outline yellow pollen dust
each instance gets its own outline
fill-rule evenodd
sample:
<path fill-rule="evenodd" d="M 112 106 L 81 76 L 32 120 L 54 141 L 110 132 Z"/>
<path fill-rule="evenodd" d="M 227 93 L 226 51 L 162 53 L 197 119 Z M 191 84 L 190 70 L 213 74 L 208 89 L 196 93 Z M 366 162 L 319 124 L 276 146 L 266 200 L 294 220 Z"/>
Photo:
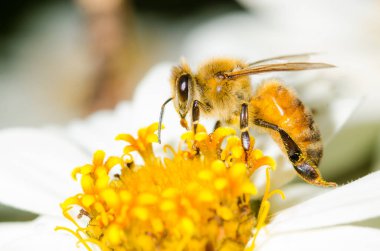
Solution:
<path fill-rule="evenodd" d="M 260 230 L 266 223 L 270 205 L 268 200 L 273 194 L 278 193 L 283 196 L 280 190 L 270 191 L 269 169 L 275 169 L 275 161 L 254 147 L 254 139 L 251 137 L 251 148 L 246 154 L 233 128 L 220 127 L 209 135 L 201 124 L 196 133 L 189 131 L 184 133 L 181 138 L 185 145 L 181 144 L 176 151 L 169 145 L 162 147 L 169 157 L 159 157 L 155 155 L 152 144 L 158 141 L 156 133 L 157 123 L 139 130 L 137 138 L 127 134 L 120 134 L 115 139 L 127 142 L 121 155 L 107 157 L 104 151 L 95 151 L 92 163 L 75 168 L 72 173 L 74 180 L 78 178 L 82 188 L 82 192 L 67 199 L 61 205 L 63 215 L 75 225 L 75 230 L 59 226 L 55 229 L 68 231 L 77 237 L 79 243 L 89 250 L 96 246 L 102 250 L 140 250 L 145 251 L 198 250 L 202 251 L 227 250 L 253 250 L 255 240 Z M 253 206 L 251 196 L 257 194 L 257 189 L 250 179 L 251 175 L 260 167 L 267 168 L 267 183 L 258 212 Z M 134 154 L 138 153 L 143 158 L 143 164 L 135 163 Z"/>

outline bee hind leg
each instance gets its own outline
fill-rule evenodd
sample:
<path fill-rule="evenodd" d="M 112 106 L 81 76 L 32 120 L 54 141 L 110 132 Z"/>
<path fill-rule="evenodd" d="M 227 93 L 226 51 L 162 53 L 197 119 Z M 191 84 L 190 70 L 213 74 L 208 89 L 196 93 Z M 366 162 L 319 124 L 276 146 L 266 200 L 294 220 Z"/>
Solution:
<path fill-rule="evenodd" d="M 242 145 L 245 152 L 245 156 L 246 160 L 247 160 L 250 147 L 250 138 L 249 134 L 248 117 L 248 104 L 243 104 L 242 107 L 240 115 L 240 121 L 241 139 Z"/>
<path fill-rule="evenodd" d="M 332 182 L 328 182 L 323 179 L 320 173 L 316 164 L 305 156 L 304 155 L 299 147 L 289 135 L 289 134 L 280 128 L 276 125 L 268 122 L 261 119 L 255 119 L 254 124 L 277 131 L 280 135 L 283 143 L 285 147 L 289 160 L 292 162 L 293 166 L 302 179 L 309 183 L 316 185 L 323 186 L 336 186 L 336 184 Z"/>
<path fill-rule="evenodd" d="M 337 185 L 336 183 L 332 182 L 328 182 L 323 179 L 316 165 L 311 161 L 307 159 L 305 159 L 296 164 L 292 164 L 297 172 L 301 177 L 303 179 L 307 182 L 318 186 L 329 187 L 336 187 Z"/>

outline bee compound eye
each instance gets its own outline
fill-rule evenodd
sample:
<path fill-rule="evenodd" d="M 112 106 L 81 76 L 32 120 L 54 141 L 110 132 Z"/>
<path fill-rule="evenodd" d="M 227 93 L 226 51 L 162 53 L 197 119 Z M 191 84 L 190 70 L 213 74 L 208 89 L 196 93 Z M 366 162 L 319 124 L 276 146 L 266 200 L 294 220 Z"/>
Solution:
<path fill-rule="evenodd" d="M 180 76 L 177 83 L 177 88 L 179 99 L 182 102 L 187 102 L 189 93 L 189 86 L 190 76 L 187 74 Z"/>

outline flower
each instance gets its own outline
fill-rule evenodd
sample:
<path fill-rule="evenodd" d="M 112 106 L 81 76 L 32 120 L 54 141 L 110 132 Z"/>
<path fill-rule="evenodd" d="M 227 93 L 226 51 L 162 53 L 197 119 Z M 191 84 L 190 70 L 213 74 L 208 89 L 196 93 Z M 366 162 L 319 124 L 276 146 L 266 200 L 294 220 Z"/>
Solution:
<path fill-rule="evenodd" d="M 276 250 L 280 248 L 295 250 L 305 250 L 305 248 L 319 250 L 320 248 L 353 250 L 359 247 L 363 250 L 376 250 L 379 244 L 379 229 L 367 228 L 354 225 L 351 223 L 380 216 L 380 196 L 378 192 L 380 187 L 380 172 L 376 172 L 356 181 L 336 189 L 330 190 L 323 194 L 278 212 L 273 211 L 269 214 L 274 215 L 257 237 L 256 244 L 256 250 Z M 0 226 L 0 230 L 5 236 L 0 245 L 3 250 L 32 248 L 41 250 L 44 246 L 48 250 L 61 248 L 65 250 L 75 247 L 75 239 L 61 231 L 53 232 L 55 226 L 68 224 L 61 221 L 58 215 L 50 216 L 45 215 L 29 223 L 7 223 Z M 62 151 L 66 141 L 53 135 L 43 137 L 37 134 L 40 139 L 40 144 L 45 145 L 45 154 L 51 150 L 49 142 Z M 51 203 L 38 203 L 32 200 L 24 203 L 24 208 L 32 208 L 37 212 L 49 211 L 45 207 Z M 8 137 L 14 139 L 21 136 L 25 140 L 33 140 L 36 136 L 36 132 L 32 132 L 20 134 L 20 130 L 6 133 Z M 92 166 L 101 166 L 102 162 L 106 166 L 111 167 L 115 161 L 106 161 L 102 152 L 96 152 Z M 75 146 L 71 147 L 62 152 L 61 161 L 65 163 L 65 156 L 78 150 Z M 24 169 L 19 172 L 19 179 L 30 176 Z M 17 186 L 27 187 L 34 190 L 39 184 L 29 187 L 21 182 L 15 182 Z M 50 177 L 52 183 L 59 181 L 59 175 Z M 9 190 L 3 188 L 4 194 L 13 194 Z M 21 238 L 26 241 L 20 242 L 14 241 Z M 41 175 L 47 175 L 40 168 Z M 38 196 L 36 193 L 37 202 L 41 202 Z M 88 168 L 85 164 L 80 170 Z M 305 187 L 294 190 L 303 191 Z M 2 153 L 9 153 L 3 148 Z M 85 218 L 87 213 L 83 213 L 82 218 Z M 75 169 L 74 173 L 78 173 L 79 169 Z M 317 239 L 317 243 L 309 245 Z M 6 139 L 3 134 L 0 139 Z M 116 160 L 114 157 L 107 158 Z M 163 176 L 159 175 L 160 181 Z M 12 184 L 8 181 L 7 186 Z M 148 201 L 152 199 L 144 198 Z M 70 148 L 74 151 L 69 152 Z M 188 135 L 190 139 L 192 135 Z"/>
<path fill-rule="evenodd" d="M 321 245 L 327 249 L 334 247 L 344 240 L 339 236 L 343 234 L 355 234 L 347 243 L 355 248 L 365 240 L 369 247 L 360 246 L 362 250 L 374 250 L 379 243 L 378 235 L 380 231 L 375 229 L 356 226 L 341 226 L 349 223 L 379 216 L 380 202 L 379 187 L 380 171 L 345 186 L 327 192 L 319 196 L 279 212 L 269 211 L 273 218 L 258 217 L 256 222 L 268 221 L 262 232 L 257 236 L 255 250 L 276 250 L 287 246 L 293 250 L 302 250 L 309 248 L 309 242 L 318 237 L 326 238 L 333 233 L 334 238 L 314 246 L 320 250 Z M 98 188 L 99 196 L 104 198 L 103 204 L 118 207 L 118 202 L 123 198 L 130 203 L 131 196 L 119 183 L 124 178 L 136 183 L 134 188 L 150 191 L 150 195 L 145 192 L 134 201 L 143 205 L 138 205 L 135 217 L 140 220 L 155 214 L 152 210 L 147 211 L 142 208 L 149 206 L 165 193 L 157 193 L 151 181 L 166 183 L 171 170 L 158 169 L 162 163 L 156 162 L 156 166 L 152 166 L 156 172 L 148 173 L 144 166 L 136 167 L 129 157 L 123 161 L 118 157 L 112 157 L 105 158 L 104 152 L 98 150 L 94 155 L 92 163 L 73 170 L 73 175 L 82 174 L 81 181 L 84 193 L 68 199 L 61 205 L 65 212 L 74 201 L 86 209 L 80 213 L 82 220 L 96 211 L 96 207 L 91 207 L 94 203 L 90 197 L 86 197 L 86 192 L 93 193 L 93 189 Z M 76 247 L 70 235 L 64 235 L 60 232 L 53 233 L 54 226 L 68 224 L 63 222 L 58 217 L 42 216 L 33 222 L 20 224 L 10 223 L 0 226 L 0 230 L 7 230 L 8 242 L 4 244 L 4 249 L 15 248 L 25 249 L 21 243 L 12 241 L 12 237 L 17 238 L 26 234 L 29 248 L 32 242 L 38 247 L 49 246 L 50 249 L 57 248 L 57 240 L 64 248 Z M 222 128 L 214 133 L 216 137 L 210 137 L 202 131 L 195 135 L 190 132 L 184 135 L 183 139 L 190 140 L 191 145 L 196 141 L 200 149 L 177 150 L 176 158 L 164 160 L 169 169 L 176 169 L 173 174 L 179 174 L 187 164 L 177 165 L 186 158 L 199 162 L 211 160 L 217 152 L 210 151 L 210 146 L 217 146 L 222 138 L 234 132 L 229 129 Z M 146 138 L 156 138 L 151 136 L 157 126 L 153 125 L 141 130 L 137 139 L 121 134 L 116 138 L 128 141 L 131 147 L 136 144 L 147 149 L 151 142 Z M 222 165 L 211 169 L 212 175 L 206 173 L 208 169 L 202 171 L 203 165 L 194 165 L 190 167 L 201 169 L 189 173 L 191 180 L 204 179 L 213 185 L 217 183 L 209 181 L 210 175 L 216 177 L 214 172 L 227 171 L 224 165 L 217 161 L 216 165 Z M 125 173 L 104 187 L 104 172 L 113 168 L 119 163 L 126 164 Z M 229 149 L 229 155 L 224 155 L 224 159 L 230 159 L 234 156 L 231 172 L 241 157 L 241 151 L 233 148 L 240 146 L 236 142 L 235 137 L 231 135 L 231 139 L 223 150 Z M 111 242 L 119 246 L 121 239 L 119 226 L 110 224 L 104 233 Z M 100 225 L 95 220 L 91 220 L 90 224 L 85 226 L 85 231 L 92 234 L 93 242 L 97 242 L 95 237 Z M 45 138 L 41 137 L 40 143 L 52 143 L 55 138 L 54 145 L 62 149 L 64 140 L 53 137 L 48 139 L 45 134 Z M 247 194 L 255 194 L 255 189 L 250 181 L 246 179 L 237 186 L 237 190 L 244 188 L 247 183 Z M 181 229 L 185 233 L 190 230 L 194 231 L 190 220 L 185 220 Z M 203 150 L 207 153 L 202 161 L 196 158 L 192 159 L 190 155 Z M 199 196 L 208 199 L 202 191 L 204 187 L 199 191 L 187 194 L 192 198 Z M 86 181 L 86 175 L 96 174 L 98 179 L 94 183 Z M 98 217 L 99 222 L 107 221 L 108 216 L 114 217 L 113 212 L 108 211 L 104 217 Z M 112 185 L 121 189 L 117 200 L 111 189 Z M 223 220 L 231 214 L 226 210 L 218 210 Z M 132 151 L 142 150 L 126 146 L 123 152 L 128 155 Z M 36 135 L 34 131 L 31 135 L 24 132 L 23 139 L 31 139 Z M 148 222 L 157 224 L 155 230 L 160 230 L 161 224 L 153 218 Z M 166 193 L 170 199 L 173 194 L 175 190 L 168 189 Z M 143 231 L 142 224 L 131 226 Z M 140 241 L 145 245 L 152 245 L 145 239 Z M 136 168 L 137 172 L 129 177 L 132 172 L 131 168 Z M 44 211 L 43 205 L 37 205 L 38 210 Z M 40 245 L 41 236 L 45 236 L 44 243 Z M 176 177 L 179 184 L 184 180 L 180 177 Z M 228 189 L 223 192 L 231 193 L 236 190 Z M 254 156 L 259 160 L 263 157 L 259 154 Z M 223 187 L 221 182 L 214 189 Z M 264 199 L 263 205 L 268 205 L 268 201 Z M 6 134 L 11 138 L 16 134 Z M 170 203 L 165 202 L 166 206 L 170 207 Z M 169 219 L 174 215 L 171 211 Z M 137 174 L 142 170 L 141 177 Z M 137 186 L 146 184 L 150 182 L 147 186 Z M 250 223 L 246 228 L 251 229 Z M 239 216 L 236 221 L 242 220 Z M 264 226 L 256 223 L 255 226 Z M 200 245 L 198 242 L 191 245 Z M 39 234 L 34 234 L 37 229 Z M 21 171 L 20 176 L 25 175 Z M 233 250 L 229 246 L 227 250 Z M 250 235 L 251 231 L 245 233 Z M 148 162 L 153 160 L 148 158 Z"/>
<path fill-rule="evenodd" d="M 147 118 L 159 114 L 149 107 L 145 109 L 143 105 L 146 99 L 154 100 L 157 92 L 154 88 L 157 84 L 157 79 L 166 79 L 163 72 L 169 72 L 169 66 L 162 66 L 154 70 L 152 74 L 147 76 L 148 85 L 143 85 L 138 99 L 131 104 L 127 103 L 120 106 L 113 115 L 108 113 L 100 113 L 83 122 L 77 122 L 64 129 L 51 128 L 39 129 L 10 129 L 0 132 L 0 151 L 2 155 L 2 160 L 0 180 L 0 201 L 12 206 L 37 213 L 41 216 L 32 222 L 22 223 L 8 223 L 0 224 L 0 229 L 2 236 L 0 243 L 1 249 L 8 250 L 27 249 L 66 250 L 74 247 L 77 240 L 74 236 L 63 231 L 52 231 L 57 226 L 64 226 L 70 229 L 76 228 L 62 220 L 59 204 L 68 197 L 82 192 L 80 186 L 70 180 L 70 172 L 72 168 L 80 163 L 88 163 L 90 158 L 89 153 L 103 146 L 111 156 L 117 151 L 110 142 L 115 132 L 124 131 L 126 126 L 130 130 L 146 122 L 132 119 L 143 113 Z M 298 204 L 293 207 L 287 206 L 287 200 L 283 204 L 286 211 L 277 211 L 273 206 L 268 215 L 272 216 L 256 239 L 256 250 L 269 250 L 279 243 L 283 246 L 293 244 L 292 250 L 303 250 L 310 247 L 310 241 L 303 242 L 315 236 L 324 236 L 334 233 L 334 239 L 328 242 L 331 246 L 337 243 L 347 243 L 354 247 L 364 242 L 369 244 L 369 248 L 376 247 L 378 230 L 371 228 L 365 228 L 352 225 L 352 222 L 360 221 L 379 216 L 379 173 L 375 173 L 354 182 L 323 194 L 305 203 L 305 197 L 311 197 L 316 195 L 301 196 Z M 175 125 L 166 123 L 170 133 L 164 134 L 163 140 L 172 141 L 169 137 L 179 137 Z M 275 181 L 281 173 L 281 161 L 275 158 L 278 166 L 270 185 L 275 185 Z M 348 240 L 340 236 L 341 233 L 353 233 L 358 234 Z M 255 179 L 254 183 L 258 191 L 262 191 L 264 186 L 258 184 Z M 167 121 L 175 121 L 176 116 L 170 119 L 170 109 L 166 114 Z M 317 221 L 306 220 L 302 212 L 308 212 L 308 216 Z M 195 135 L 189 134 L 185 138 L 191 141 Z M 303 238 L 291 242 L 286 239 L 293 240 L 299 236 Z M 304 187 L 295 191 L 306 191 Z M 337 221 L 339 215 L 346 216 Z M 293 222 L 299 223 L 291 228 Z M 348 223 L 349 227 L 340 226 Z M 82 219 L 86 219 L 84 211 Z M 93 164 L 101 162 L 96 160 Z"/>
<path fill-rule="evenodd" d="M 91 250 L 89 243 L 94 243 L 103 250 L 243 250 L 251 236 L 251 230 L 256 226 L 256 237 L 265 222 L 270 206 L 269 199 L 275 193 L 283 194 L 279 191 L 270 191 L 269 168 L 267 172 L 267 187 L 258 213 L 250 204 L 250 197 L 258 192 L 250 179 L 251 174 L 261 166 L 276 167 L 273 159 L 264 155 L 260 150 L 253 148 L 246 155 L 241 144 L 240 138 L 236 136 L 234 129 L 221 127 L 209 135 L 200 124 L 196 134 L 191 131 L 184 133 L 181 138 L 189 145 L 185 150 L 180 148 L 176 151 L 169 145 L 164 146 L 173 156 L 162 160 L 153 153 L 152 143 L 159 141 L 156 132 L 159 124 L 155 123 L 147 127 L 140 129 L 136 138 L 129 134 L 119 134 L 115 139 L 125 141 L 129 144 L 124 148 L 123 155 L 119 157 L 113 156 L 106 158 L 104 151 L 96 151 L 91 164 L 75 168 L 72 174 L 74 178 L 79 174 L 83 192 L 68 198 L 61 205 L 64 216 L 77 226 L 74 230 L 64 227 L 56 227 L 74 234 L 87 249 Z M 142 157 L 144 164 L 136 164 L 132 155 L 135 151 Z M 84 226 L 78 225 L 83 216 L 89 220 Z M 120 172 L 116 174 L 112 172 L 116 164 L 121 166 Z M 226 138 L 226 146 L 221 145 Z M 252 147 L 255 139 L 251 138 Z"/>

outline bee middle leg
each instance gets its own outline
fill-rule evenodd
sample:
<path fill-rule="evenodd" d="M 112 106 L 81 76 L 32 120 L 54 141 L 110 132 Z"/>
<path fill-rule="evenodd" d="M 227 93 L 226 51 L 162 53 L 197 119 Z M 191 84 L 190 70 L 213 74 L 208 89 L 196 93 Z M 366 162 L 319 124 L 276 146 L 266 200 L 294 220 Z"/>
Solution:
<path fill-rule="evenodd" d="M 214 131 L 220 127 L 222 126 L 222 124 L 220 120 L 217 120 L 214 126 Z"/>
<path fill-rule="evenodd" d="M 240 116 L 240 121 L 241 139 L 242 145 L 245 152 L 246 160 L 248 156 L 248 152 L 250 148 L 250 141 L 248 121 L 249 121 L 248 114 L 248 104 L 242 104 L 242 106 Z"/>

